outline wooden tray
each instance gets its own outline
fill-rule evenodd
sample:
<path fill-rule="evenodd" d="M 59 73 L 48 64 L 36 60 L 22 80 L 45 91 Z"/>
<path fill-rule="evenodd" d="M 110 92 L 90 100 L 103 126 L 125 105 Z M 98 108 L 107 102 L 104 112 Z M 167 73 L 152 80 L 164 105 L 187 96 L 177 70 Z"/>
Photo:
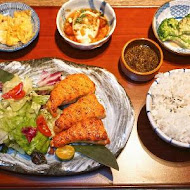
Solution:
<path fill-rule="evenodd" d="M 37 59 L 43 57 L 56 57 L 61 58 L 78 63 L 103 67 L 114 74 L 125 89 L 131 100 L 134 107 L 136 121 L 132 133 L 126 146 L 118 158 L 120 171 L 112 170 L 106 167 L 96 171 L 85 174 L 78 175 L 70 177 L 46 177 L 22 175 L 4 171 L 0 171 L 0 187 L 18 188 L 25 187 L 61 188 L 80 187 L 78 188 L 91 187 L 143 187 L 190 187 L 190 153 L 189 151 L 173 147 L 161 140 L 152 130 L 145 112 L 145 99 L 148 90 L 153 81 L 142 83 L 135 83 L 124 76 L 120 69 L 120 65 L 119 61 L 122 48 L 127 41 L 133 38 L 144 37 L 149 37 L 157 42 L 153 34 L 151 26 L 152 18 L 157 8 L 115 8 L 117 19 L 117 26 L 111 39 L 103 47 L 90 51 L 82 51 L 74 49 L 64 42 L 56 30 L 55 18 L 59 7 L 33 7 L 38 14 L 41 22 L 40 35 L 31 45 L 24 49 L 13 53 L 0 53 L 0 61 L 13 60 L 22 60 Z M 189 57 L 178 56 L 163 49 L 164 57 L 164 61 L 160 71 L 163 72 L 173 69 L 180 68 L 190 68 L 189 63 Z"/>

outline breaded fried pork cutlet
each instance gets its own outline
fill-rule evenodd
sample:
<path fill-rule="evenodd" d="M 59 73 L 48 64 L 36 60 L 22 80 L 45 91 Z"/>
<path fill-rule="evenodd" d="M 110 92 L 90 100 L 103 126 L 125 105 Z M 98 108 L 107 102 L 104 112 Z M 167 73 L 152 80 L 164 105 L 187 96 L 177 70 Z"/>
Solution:
<path fill-rule="evenodd" d="M 48 102 L 47 103 L 47 107 L 53 117 L 56 117 L 57 115 L 57 110 L 58 106 L 67 104 L 75 102 L 77 99 L 86 95 L 91 94 L 95 92 L 95 84 L 91 81 L 89 77 L 84 74 L 71 74 L 73 75 L 68 75 L 65 79 L 56 84 L 50 95 L 50 98 Z"/>
<path fill-rule="evenodd" d="M 101 119 L 105 117 L 105 110 L 103 106 L 99 103 L 95 95 L 96 94 L 90 94 L 81 98 L 76 102 L 65 108 L 59 118 L 56 120 L 54 129 L 55 133 L 58 133 L 71 127 L 76 123 L 82 120 L 85 120 L 89 118 L 96 118 Z"/>
<path fill-rule="evenodd" d="M 86 142 L 94 144 L 98 144 L 105 145 L 110 143 L 107 133 L 101 120 L 96 118 L 90 118 L 81 121 L 73 125 L 73 126 L 66 130 L 54 136 L 51 142 L 51 146 L 54 147 L 60 147 L 70 143 L 79 142 Z"/>

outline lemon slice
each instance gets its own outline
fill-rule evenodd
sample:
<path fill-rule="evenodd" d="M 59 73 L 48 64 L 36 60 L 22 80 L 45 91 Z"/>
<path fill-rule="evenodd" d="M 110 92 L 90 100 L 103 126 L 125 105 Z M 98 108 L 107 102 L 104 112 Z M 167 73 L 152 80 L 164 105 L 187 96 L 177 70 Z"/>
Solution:
<path fill-rule="evenodd" d="M 75 151 L 74 147 L 70 145 L 65 145 L 64 147 L 60 147 L 56 149 L 55 153 L 57 157 L 61 160 L 65 161 L 70 160 L 74 157 Z"/>

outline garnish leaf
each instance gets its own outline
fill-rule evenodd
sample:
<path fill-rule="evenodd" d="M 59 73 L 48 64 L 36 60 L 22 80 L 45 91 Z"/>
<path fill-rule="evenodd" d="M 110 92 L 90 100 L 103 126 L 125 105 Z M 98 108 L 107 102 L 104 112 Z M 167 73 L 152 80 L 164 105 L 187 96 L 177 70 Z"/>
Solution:
<path fill-rule="evenodd" d="M 87 15 L 83 14 L 77 18 L 75 22 L 75 24 L 78 23 L 82 23 L 84 17 L 87 17 L 85 16 Z"/>
<path fill-rule="evenodd" d="M 115 157 L 111 151 L 104 146 L 100 145 L 73 145 L 73 148 L 74 147 L 76 152 L 79 152 L 84 155 L 104 165 L 115 169 L 119 171 L 119 167 Z"/>
<path fill-rule="evenodd" d="M 0 80 L 3 84 L 4 83 L 7 81 L 11 80 L 14 76 L 14 74 L 8 72 L 1 69 L 0 70 Z"/>

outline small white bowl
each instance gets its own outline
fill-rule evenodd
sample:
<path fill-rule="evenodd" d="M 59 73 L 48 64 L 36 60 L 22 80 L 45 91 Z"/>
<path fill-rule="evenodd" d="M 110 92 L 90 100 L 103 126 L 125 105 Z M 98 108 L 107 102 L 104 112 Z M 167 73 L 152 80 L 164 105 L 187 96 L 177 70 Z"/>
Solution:
<path fill-rule="evenodd" d="M 146 110 L 148 118 L 153 129 L 156 134 L 163 140 L 168 143 L 177 147 L 184 148 L 190 148 L 190 144 L 181 142 L 174 139 L 165 134 L 158 126 L 155 121 L 152 115 L 152 105 L 153 99 L 152 95 L 151 88 L 157 86 L 159 84 L 160 80 L 164 80 L 161 78 L 157 78 L 153 83 L 150 88 L 147 94 L 146 101 Z M 172 73 L 181 73 L 188 72 L 190 75 L 190 69 L 177 69 L 169 71 L 163 74 L 166 76 L 171 76 Z"/>
<path fill-rule="evenodd" d="M 56 20 L 57 28 L 60 34 L 68 44 L 70 44 L 72 47 L 83 50 L 88 50 L 96 48 L 101 46 L 106 42 L 108 41 L 114 31 L 114 30 L 116 26 L 116 16 L 114 11 L 112 7 L 106 2 L 102 0 L 70 0 L 62 5 L 62 6 L 58 12 Z M 69 14 L 70 14 L 74 11 L 83 8 L 89 8 L 94 9 L 103 13 L 107 19 L 110 27 L 110 29 L 109 33 L 106 37 L 99 41 L 92 43 L 88 44 L 84 44 L 76 42 L 73 41 L 66 37 L 66 36 L 63 31 L 63 27 L 65 20 Z"/>

